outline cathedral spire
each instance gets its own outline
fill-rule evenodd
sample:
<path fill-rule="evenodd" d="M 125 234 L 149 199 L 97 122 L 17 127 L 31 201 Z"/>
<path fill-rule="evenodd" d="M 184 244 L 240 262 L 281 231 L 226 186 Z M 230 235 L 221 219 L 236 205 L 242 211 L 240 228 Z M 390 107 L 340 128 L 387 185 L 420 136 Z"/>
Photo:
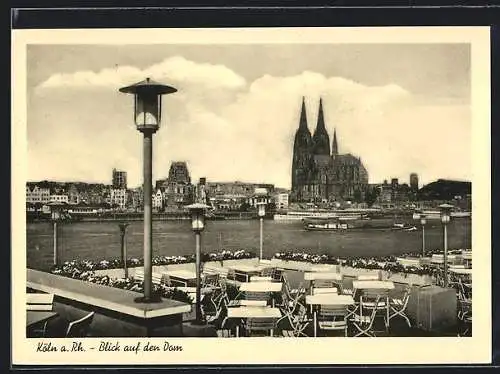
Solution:
<path fill-rule="evenodd" d="M 334 156 L 338 155 L 338 147 L 337 142 L 336 129 L 334 129 L 334 132 L 332 146 L 332 155 Z"/>
<path fill-rule="evenodd" d="M 306 110 L 305 103 L 305 99 L 303 96 L 302 101 L 302 103 L 300 119 L 299 124 L 299 129 L 308 129 L 307 120 Z"/>
<path fill-rule="evenodd" d="M 322 99 L 320 97 L 319 108 L 318 119 L 316 128 L 313 136 L 314 146 L 314 154 L 321 155 L 330 155 L 330 149 L 329 136 L 326 130 L 323 111 Z"/>

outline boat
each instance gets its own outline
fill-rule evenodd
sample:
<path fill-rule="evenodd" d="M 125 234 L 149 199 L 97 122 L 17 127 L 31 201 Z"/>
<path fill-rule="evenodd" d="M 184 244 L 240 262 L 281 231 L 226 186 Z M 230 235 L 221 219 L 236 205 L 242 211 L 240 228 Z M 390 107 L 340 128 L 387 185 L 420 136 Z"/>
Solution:
<path fill-rule="evenodd" d="M 336 217 L 332 218 L 306 218 L 303 222 L 305 231 L 328 231 L 351 230 L 389 230 L 393 229 L 400 230 L 413 230 L 414 226 L 403 223 L 394 223 L 393 218 L 387 218 L 373 219 L 365 217 L 358 219 L 347 219 L 340 217 Z"/>
<path fill-rule="evenodd" d="M 417 229 L 417 227 L 413 225 L 404 223 L 394 223 L 392 228 L 393 230 L 410 231 L 416 231 Z"/>
<path fill-rule="evenodd" d="M 365 218 L 370 214 L 374 213 L 378 213 L 381 211 L 378 209 L 340 209 L 338 210 L 309 210 L 293 211 L 289 211 L 285 213 L 280 213 L 274 214 L 273 219 L 277 221 L 303 221 L 306 219 L 332 219 L 339 218 L 345 220 L 357 220 Z"/>
<path fill-rule="evenodd" d="M 441 214 L 439 210 L 426 210 L 422 211 L 415 211 L 413 214 L 413 220 L 420 220 L 420 215 L 423 214 L 425 215 L 426 219 L 431 220 L 440 220 L 440 216 Z M 470 218 L 471 216 L 471 212 L 469 211 L 452 211 L 449 215 L 453 218 Z"/>
<path fill-rule="evenodd" d="M 346 230 L 350 228 L 348 223 L 338 220 L 336 221 L 326 220 L 323 222 L 319 221 L 315 222 L 308 221 L 304 223 L 304 229 L 307 231 L 331 231 Z"/>

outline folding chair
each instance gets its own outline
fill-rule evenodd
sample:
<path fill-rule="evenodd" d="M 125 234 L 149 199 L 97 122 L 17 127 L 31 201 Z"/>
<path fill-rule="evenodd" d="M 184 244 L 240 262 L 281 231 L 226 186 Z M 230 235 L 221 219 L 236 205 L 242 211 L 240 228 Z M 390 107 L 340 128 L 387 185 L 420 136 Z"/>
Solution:
<path fill-rule="evenodd" d="M 378 314 L 382 315 L 386 331 L 388 330 L 388 325 L 389 321 L 388 317 L 387 292 L 381 291 L 363 290 L 361 293 L 359 305 L 360 315 L 363 315 L 363 311 L 366 310 L 369 312 L 373 310 L 375 312 L 374 317 Z"/>
<path fill-rule="evenodd" d="M 298 337 L 302 336 L 307 337 L 309 336 L 303 331 L 308 327 L 312 320 L 307 313 L 307 308 L 298 301 L 294 306 L 289 309 L 278 321 L 277 319 L 276 325 L 278 326 L 280 322 L 284 320 L 288 321 L 290 326 L 290 330 L 286 329 L 281 330 L 283 337 Z"/>
<path fill-rule="evenodd" d="M 66 337 L 84 337 L 88 336 L 88 332 L 94 316 L 95 312 L 91 312 L 83 317 L 77 320 L 70 322 L 67 329 L 66 333 Z"/>
<path fill-rule="evenodd" d="M 389 307 L 390 309 L 388 321 L 389 325 L 391 319 L 397 316 L 404 318 L 408 326 L 411 327 L 411 323 L 409 319 L 406 314 L 406 309 L 407 307 L 411 289 L 410 286 L 407 286 L 402 297 L 403 298 L 389 298 Z"/>
<path fill-rule="evenodd" d="M 370 315 L 362 315 L 362 313 L 356 314 L 358 313 L 353 314 L 350 320 L 355 328 L 359 331 L 353 335 L 354 337 L 363 336 L 376 337 L 375 333 L 372 329 L 375 320 L 377 309 L 373 308 Z M 374 301 L 377 305 L 380 300 L 380 296 L 377 296 Z M 360 310 L 362 309 L 357 309 Z"/>
<path fill-rule="evenodd" d="M 461 336 L 470 336 L 472 328 L 472 302 L 469 300 L 459 299 L 458 302 L 459 307 L 458 314 L 458 318 L 461 323 L 461 329 L 458 335 Z"/>
<path fill-rule="evenodd" d="M 247 318 L 247 319 L 244 325 L 246 336 L 273 336 L 276 325 L 276 320 L 273 318 Z"/>
<path fill-rule="evenodd" d="M 246 291 L 244 294 L 244 299 L 250 301 L 265 301 L 266 303 L 267 304 L 271 298 L 271 293 L 269 292 L 252 292 Z"/>
<path fill-rule="evenodd" d="M 275 271 L 276 273 L 276 268 L 272 267 L 267 267 L 262 270 L 260 275 L 264 277 L 269 277 L 273 278 L 274 276 Z"/>
<path fill-rule="evenodd" d="M 220 275 L 217 273 L 213 274 L 207 274 L 203 277 L 202 282 L 202 287 L 217 287 L 219 284 L 219 279 Z"/>
<path fill-rule="evenodd" d="M 344 335 L 347 336 L 347 317 L 348 313 L 347 306 L 320 306 L 320 309 L 318 313 L 318 325 L 320 330 L 337 331 L 344 330 Z"/>

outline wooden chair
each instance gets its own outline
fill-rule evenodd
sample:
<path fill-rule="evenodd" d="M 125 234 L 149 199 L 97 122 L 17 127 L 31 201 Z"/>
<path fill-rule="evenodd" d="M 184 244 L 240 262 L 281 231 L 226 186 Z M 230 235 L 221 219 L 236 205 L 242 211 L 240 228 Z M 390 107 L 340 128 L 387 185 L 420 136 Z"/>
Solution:
<path fill-rule="evenodd" d="M 207 274 L 203 277 L 202 282 L 202 287 L 218 287 L 219 285 L 219 277 L 220 277 L 219 273 L 214 273 L 210 274 Z"/>
<path fill-rule="evenodd" d="M 356 312 L 351 315 L 350 320 L 354 326 L 358 331 L 353 335 L 354 337 L 363 336 L 375 337 L 375 333 L 372 329 L 377 312 L 377 308 L 373 308 L 370 315 L 365 315 Z M 376 305 L 380 300 L 380 296 L 377 296 L 374 301 Z M 362 309 L 360 308 L 358 311 Z"/>
<path fill-rule="evenodd" d="M 388 308 L 387 301 L 387 292 L 382 290 L 378 291 L 364 290 L 361 292 L 359 305 L 360 313 L 362 316 L 365 309 L 369 312 L 373 310 L 374 312 L 374 319 L 378 314 L 383 317 L 384 323 L 386 330 L 388 330 L 388 325 L 389 321 L 387 313 Z"/>
<path fill-rule="evenodd" d="M 409 319 L 406 314 L 406 310 L 411 290 L 410 286 L 407 286 L 402 297 L 400 298 L 389 298 L 389 305 L 390 309 L 388 321 L 389 325 L 391 319 L 397 316 L 404 318 L 408 326 L 411 327 L 411 323 Z"/>
<path fill-rule="evenodd" d="M 320 330 L 333 331 L 344 331 L 344 335 L 347 336 L 347 330 L 348 326 L 347 319 L 348 313 L 347 306 L 320 306 L 320 309 L 318 313 L 318 326 Z"/>
<path fill-rule="evenodd" d="M 245 323 L 246 336 L 273 336 L 276 325 L 276 320 L 273 318 L 248 318 Z"/>
<path fill-rule="evenodd" d="M 248 301 L 265 301 L 266 303 L 267 304 L 271 298 L 271 293 L 269 292 L 253 292 L 247 291 L 245 292 L 244 293 L 244 299 Z"/>
<path fill-rule="evenodd" d="M 88 332 L 94 316 L 95 312 L 91 312 L 83 317 L 77 320 L 70 322 L 67 329 L 66 333 L 66 337 L 84 337 L 88 336 Z"/>

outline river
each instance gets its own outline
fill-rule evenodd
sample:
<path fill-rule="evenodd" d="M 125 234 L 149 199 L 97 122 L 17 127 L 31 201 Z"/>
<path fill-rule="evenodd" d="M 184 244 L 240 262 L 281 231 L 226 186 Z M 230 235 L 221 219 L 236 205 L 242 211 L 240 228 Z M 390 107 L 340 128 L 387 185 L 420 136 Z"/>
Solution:
<path fill-rule="evenodd" d="M 422 247 L 422 230 L 410 232 L 385 230 L 365 230 L 337 232 L 308 232 L 303 230 L 301 222 L 282 222 L 267 220 L 264 223 L 264 257 L 271 257 L 274 253 L 284 251 L 304 251 L 312 253 L 327 253 L 339 256 L 372 256 L 398 254 L 413 251 L 420 251 Z M 62 260 L 82 259 L 99 260 L 120 257 L 120 236 L 117 222 L 77 222 L 59 224 L 60 251 Z M 205 252 L 217 251 L 221 249 L 246 249 L 259 253 L 259 220 L 231 220 L 229 221 L 209 221 L 202 235 L 202 247 Z M 153 255 L 182 255 L 194 252 L 195 241 L 189 221 L 154 221 L 153 226 Z M 45 270 L 51 266 L 53 249 L 53 227 L 51 223 L 28 223 L 27 228 L 27 265 L 31 268 Z M 471 248 L 471 219 L 457 219 L 450 223 L 448 229 L 448 245 L 449 249 Z M 128 226 L 126 236 L 127 247 L 129 257 L 141 257 L 143 249 L 143 222 L 135 221 Z M 439 221 L 432 221 L 427 224 L 425 232 L 426 249 L 442 248 L 443 230 Z"/>

